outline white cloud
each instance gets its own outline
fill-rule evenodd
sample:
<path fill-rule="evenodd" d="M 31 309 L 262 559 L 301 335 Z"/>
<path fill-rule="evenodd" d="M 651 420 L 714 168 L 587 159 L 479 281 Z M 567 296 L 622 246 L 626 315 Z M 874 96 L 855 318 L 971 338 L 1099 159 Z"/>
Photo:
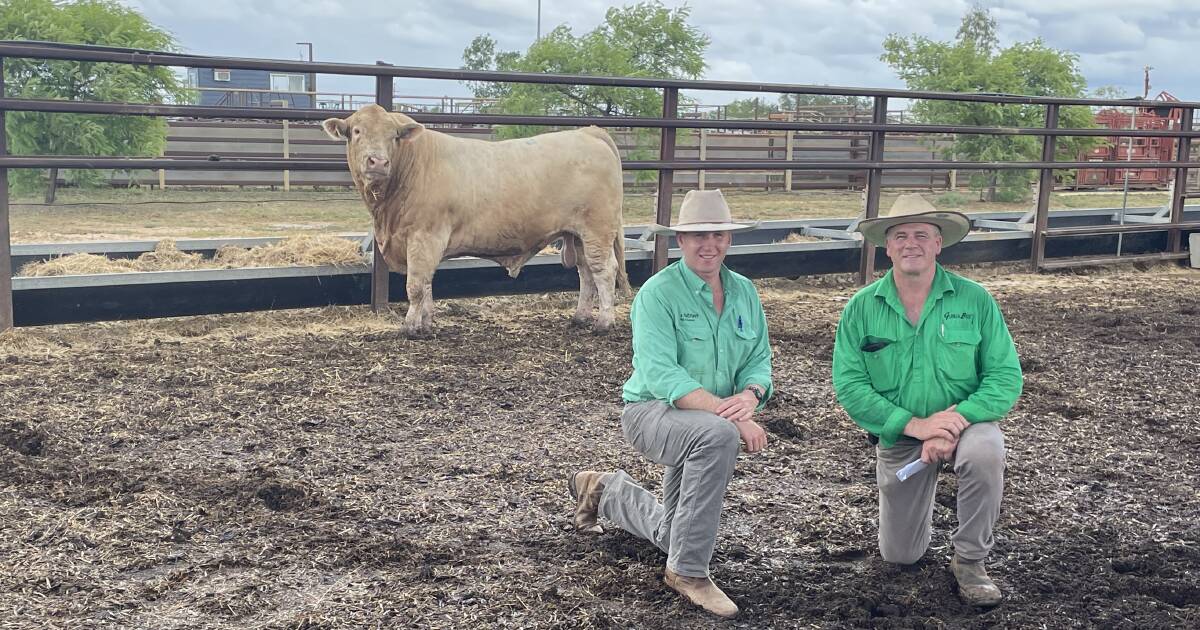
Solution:
<path fill-rule="evenodd" d="M 176 34 L 188 52 L 226 56 L 297 58 L 295 41 L 312 41 L 317 60 L 372 64 L 377 59 L 413 66 L 458 67 L 462 51 L 476 35 L 489 32 L 503 50 L 523 50 L 536 38 L 537 0 L 355 0 L 125 0 L 158 25 Z M 901 88 L 893 71 L 877 58 L 887 34 L 919 35 L 943 41 L 952 39 L 972 0 L 691 0 L 691 23 L 710 36 L 708 79 Z M 1152 65 L 1155 90 L 1166 89 L 1187 100 L 1200 100 L 1200 72 L 1191 65 L 1200 36 L 1200 3 L 1195 0 L 1162 0 L 1150 12 L 1144 4 L 1125 0 L 1091 0 L 1082 6 L 1078 0 L 985 0 L 996 19 L 1001 46 L 1040 37 L 1049 45 L 1079 53 L 1080 66 L 1091 85 L 1118 84 L 1131 93 L 1141 93 L 1141 66 Z M 634 0 L 541 0 L 543 33 L 565 22 L 579 35 L 598 26 L 608 8 Z M 396 82 L 407 93 L 462 94 L 465 88 L 454 82 Z M 322 77 L 323 90 L 352 85 L 361 90 L 362 79 Z M 684 5 L 681 0 L 664 0 L 670 8 Z"/>

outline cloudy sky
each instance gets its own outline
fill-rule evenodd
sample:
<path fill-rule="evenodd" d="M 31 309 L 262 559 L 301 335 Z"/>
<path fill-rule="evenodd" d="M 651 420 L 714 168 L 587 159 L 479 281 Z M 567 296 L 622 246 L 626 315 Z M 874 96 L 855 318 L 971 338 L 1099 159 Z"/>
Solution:
<path fill-rule="evenodd" d="M 187 52 L 208 55 L 298 59 L 304 54 L 296 42 L 313 42 L 316 60 L 371 64 L 379 59 L 396 65 L 459 68 L 462 51 L 477 34 L 490 33 L 504 50 L 524 50 L 537 35 L 538 0 L 124 0 L 174 35 Z M 970 0 L 692 0 L 691 23 L 711 37 L 706 79 L 870 87 L 905 87 L 879 58 L 882 40 L 890 33 L 921 35 L 939 40 L 951 40 Z M 1002 46 L 1041 37 L 1050 46 L 1075 52 L 1091 87 L 1120 86 L 1129 95 L 1141 95 L 1143 66 L 1151 65 L 1151 97 L 1163 89 L 1184 100 L 1200 101 L 1200 3 L 1195 0 L 1158 0 L 1153 10 L 1130 0 L 983 0 L 997 21 Z M 542 32 L 565 23 L 578 34 L 594 29 L 612 3 L 593 0 L 541 0 Z M 468 92 L 456 82 L 397 81 L 398 93 L 426 95 L 462 95 Z M 374 84 L 364 79 L 322 77 L 317 82 L 321 91 L 372 92 Z M 700 96 L 704 103 L 724 102 L 723 96 L 707 93 Z M 671 8 L 684 3 L 667 0 L 663 3 Z"/>

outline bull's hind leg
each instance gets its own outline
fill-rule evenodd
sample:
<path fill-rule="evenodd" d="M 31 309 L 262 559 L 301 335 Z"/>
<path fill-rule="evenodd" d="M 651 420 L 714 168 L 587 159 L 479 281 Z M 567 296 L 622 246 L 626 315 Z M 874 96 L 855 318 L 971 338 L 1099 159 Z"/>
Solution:
<path fill-rule="evenodd" d="M 592 242 L 585 242 L 585 264 L 589 269 L 598 300 L 599 312 L 594 323 L 594 329 L 599 332 L 607 331 L 612 325 L 614 320 L 613 309 L 614 304 L 617 261 L 611 245 L 612 238 L 599 238 Z"/>
<path fill-rule="evenodd" d="M 593 310 L 597 296 L 596 283 L 589 265 L 586 260 L 576 265 L 580 280 L 580 286 L 576 310 L 571 319 L 571 326 L 588 326 L 594 321 Z M 575 244 L 576 251 L 582 250 L 582 243 L 576 239 Z M 575 238 L 569 236 L 566 238 Z"/>

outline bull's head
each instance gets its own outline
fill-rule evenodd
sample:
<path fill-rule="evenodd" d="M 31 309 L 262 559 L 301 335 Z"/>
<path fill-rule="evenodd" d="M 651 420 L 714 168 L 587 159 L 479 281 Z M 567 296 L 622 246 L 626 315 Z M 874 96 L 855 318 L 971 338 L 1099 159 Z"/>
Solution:
<path fill-rule="evenodd" d="M 405 144 L 410 143 L 424 131 L 424 127 L 403 114 L 389 112 L 378 105 L 372 104 L 364 107 L 345 119 L 333 118 L 323 120 L 322 127 L 331 138 L 347 141 L 347 163 L 353 175 L 367 187 L 372 189 L 384 186 L 396 174 L 394 170 Z"/>

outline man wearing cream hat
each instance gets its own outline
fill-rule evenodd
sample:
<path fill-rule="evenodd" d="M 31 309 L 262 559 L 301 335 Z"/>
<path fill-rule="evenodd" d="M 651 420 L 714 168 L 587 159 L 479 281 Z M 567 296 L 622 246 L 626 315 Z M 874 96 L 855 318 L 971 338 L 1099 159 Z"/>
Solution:
<path fill-rule="evenodd" d="M 753 283 L 722 265 L 734 231 L 754 229 L 757 225 L 735 222 L 720 190 L 692 191 L 684 197 L 678 223 L 672 227 L 655 226 L 656 231 L 674 233 L 684 257 L 651 277 L 638 292 L 631 309 L 634 371 L 623 389 L 622 433 L 642 455 L 665 467 L 662 504 L 621 469 L 611 473 L 580 471 L 569 476 L 568 487 L 576 503 L 575 526 L 580 530 L 597 530 L 597 517 L 605 517 L 624 530 L 654 543 L 667 554 L 664 582 L 693 603 L 718 616 L 734 617 L 739 608 L 709 577 L 709 564 L 717 537 L 724 495 L 736 462 L 740 442 L 752 454 L 766 446 L 766 433 L 752 418 L 772 394 L 771 355 L 765 315 Z"/>
<path fill-rule="evenodd" d="M 982 286 L 943 269 L 936 260 L 942 249 L 960 241 L 970 230 L 970 220 L 962 213 L 937 210 L 918 195 L 901 195 L 887 217 L 861 221 L 858 228 L 868 243 L 885 248 L 893 268 L 882 278 L 859 291 L 846 305 L 837 329 L 833 361 L 833 382 L 836 396 L 854 422 L 867 431 L 877 446 L 877 481 L 879 489 L 879 547 L 884 561 L 908 565 L 922 558 L 930 543 L 932 514 L 940 462 L 950 463 L 958 479 L 957 526 L 951 537 L 955 553 L 950 565 L 962 598 L 970 605 L 995 606 L 1002 594 L 983 568 L 991 547 L 1002 498 L 1005 448 L 998 421 L 1011 410 L 1022 389 L 1022 374 L 1014 343 L 995 300 Z M 909 476 L 900 471 L 915 460 L 929 466 Z"/>

